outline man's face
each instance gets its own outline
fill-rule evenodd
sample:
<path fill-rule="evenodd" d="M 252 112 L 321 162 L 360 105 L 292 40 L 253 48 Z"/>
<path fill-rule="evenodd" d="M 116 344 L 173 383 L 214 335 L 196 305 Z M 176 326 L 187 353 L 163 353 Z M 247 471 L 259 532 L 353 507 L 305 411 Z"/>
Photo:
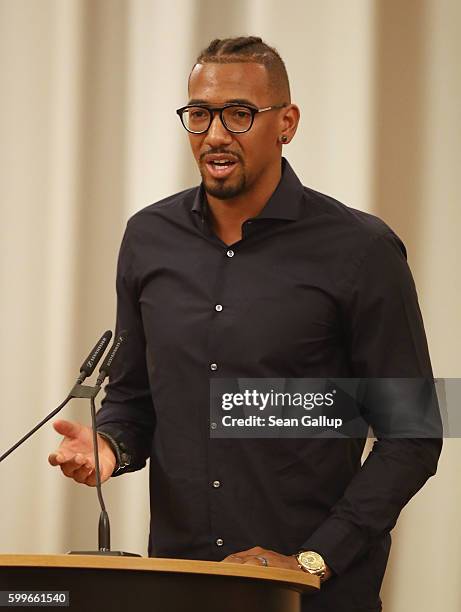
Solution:
<path fill-rule="evenodd" d="M 206 192 L 219 199 L 230 199 L 256 188 L 259 182 L 264 181 L 269 173 L 280 169 L 280 146 L 278 142 L 281 126 L 278 109 L 256 114 L 251 130 L 241 134 L 230 133 L 222 124 L 219 113 L 215 113 L 211 126 L 206 134 L 189 134 L 190 144 L 199 169 Z M 189 103 L 200 103 L 212 106 L 221 106 L 230 102 L 246 102 L 255 107 L 262 108 L 282 102 L 271 95 L 268 85 L 268 79 L 265 67 L 255 63 L 239 63 L 225 64 L 211 63 L 196 65 L 191 74 L 189 84 Z M 221 169 L 211 162 L 211 155 L 224 154 L 234 163 L 227 168 Z"/>

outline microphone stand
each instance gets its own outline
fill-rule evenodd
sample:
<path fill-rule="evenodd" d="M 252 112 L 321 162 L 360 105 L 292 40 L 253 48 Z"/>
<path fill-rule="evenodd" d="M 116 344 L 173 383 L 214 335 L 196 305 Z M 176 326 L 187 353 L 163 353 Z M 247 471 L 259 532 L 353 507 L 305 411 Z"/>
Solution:
<path fill-rule="evenodd" d="M 112 551 L 110 547 L 110 523 L 108 514 L 105 505 L 102 493 L 99 460 L 99 454 L 96 423 L 96 417 L 95 398 L 101 389 L 101 386 L 106 376 L 106 372 L 101 370 L 95 386 L 84 385 L 78 382 L 74 386 L 70 393 L 70 398 L 85 398 L 90 400 L 91 417 L 92 421 L 93 442 L 95 461 L 96 489 L 101 510 L 98 529 L 98 550 L 82 551 L 70 551 L 66 554 L 87 555 L 121 556 L 138 557 L 142 556 L 138 554 L 122 551 Z"/>

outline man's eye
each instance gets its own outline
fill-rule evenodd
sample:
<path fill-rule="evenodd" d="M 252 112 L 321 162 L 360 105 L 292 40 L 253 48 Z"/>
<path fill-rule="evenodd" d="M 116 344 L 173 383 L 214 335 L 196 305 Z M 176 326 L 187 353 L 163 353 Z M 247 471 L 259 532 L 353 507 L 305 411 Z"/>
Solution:
<path fill-rule="evenodd" d="M 205 117 L 206 115 L 207 114 L 203 111 L 199 110 L 195 111 L 189 111 L 189 113 L 192 119 L 201 119 Z"/>
<path fill-rule="evenodd" d="M 235 110 L 233 114 L 235 118 L 241 119 L 245 119 L 249 117 L 250 115 L 250 113 L 248 111 L 244 110 Z"/>

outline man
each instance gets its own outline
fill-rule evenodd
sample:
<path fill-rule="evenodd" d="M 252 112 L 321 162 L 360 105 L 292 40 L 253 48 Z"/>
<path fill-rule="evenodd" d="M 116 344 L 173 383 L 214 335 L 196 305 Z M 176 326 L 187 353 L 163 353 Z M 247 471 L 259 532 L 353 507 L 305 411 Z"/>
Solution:
<path fill-rule="evenodd" d="M 402 508 L 436 470 L 441 444 L 437 439 L 378 439 L 362 468 L 360 462 L 365 439 L 217 439 L 210 437 L 209 384 L 212 378 L 431 377 L 432 373 L 417 297 L 402 242 L 384 222 L 301 185 L 281 150 L 295 136 L 300 112 L 291 101 L 287 72 L 278 53 L 256 37 L 215 40 L 200 55 L 189 76 L 189 104 L 178 111 L 202 177 L 202 186 L 178 193 L 141 211 L 129 221 L 120 252 L 117 279 L 117 328 L 129 331 L 129 345 L 110 382 L 98 419 L 102 480 L 142 468 L 150 457 L 151 530 L 148 555 L 213 560 L 288 568 L 319 574 L 323 583 L 320 593 L 305 598 L 306 611 L 356 612 L 381 610 L 380 588 L 390 548 L 390 533 Z M 78 482 L 94 486 L 90 428 L 60 420 L 53 426 L 66 438 L 48 460 Z"/>

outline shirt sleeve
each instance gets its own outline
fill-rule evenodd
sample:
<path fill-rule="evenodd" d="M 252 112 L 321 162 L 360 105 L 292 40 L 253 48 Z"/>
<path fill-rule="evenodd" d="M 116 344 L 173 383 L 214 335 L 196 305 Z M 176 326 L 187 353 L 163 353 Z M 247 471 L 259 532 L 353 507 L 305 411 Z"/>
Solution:
<path fill-rule="evenodd" d="M 423 323 L 414 282 L 406 260 L 406 250 L 400 239 L 390 230 L 373 238 L 360 262 L 356 264 L 343 312 L 353 376 L 366 378 L 397 377 L 433 378 Z M 403 438 L 381 437 L 375 432 L 377 439 L 366 461 L 347 487 L 343 496 L 332 509 L 329 516 L 302 546 L 302 550 L 313 550 L 319 552 L 334 572 L 340 575 L 363 555 L 381 538 L 393 528 L 403 507 L 435 472 L 442 446 L 442 438 Z"/>
<path fill-rule="evenodd" d="M 118 260 L 116 285 L 117 293 L 117 309 L 116 334 L 121 330 L 127 330 L 127 340 L 114 363 L 104 399 L 97 415 L 97 430 L 109 435 L 120 447 L 129 460 L 125 466 L 115 471 L 114 476 L 143 468 L 150 454 L 155 424 L 154 408 L 149 384 L 146 361 L 146 344 L 138 296 L 139 292 L 136 281 L 132 274 L 133 266 L 133 256 L 129 241 L 129 228 L 127 228 L 122 243 Z"/>

